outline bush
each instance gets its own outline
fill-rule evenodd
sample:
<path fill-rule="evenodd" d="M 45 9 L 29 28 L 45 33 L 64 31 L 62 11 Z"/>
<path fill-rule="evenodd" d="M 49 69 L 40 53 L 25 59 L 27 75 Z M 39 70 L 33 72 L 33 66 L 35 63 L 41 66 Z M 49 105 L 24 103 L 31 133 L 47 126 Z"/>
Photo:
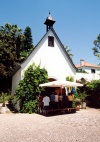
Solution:
<path fill-rule="evenodd" d="M 25 103 L 24 102 L 23 109 L 20 111 L 23 113 L 30 113 L 30 114 L 35 112 L 36 114 L 38 111 L 38 100 L 34 100 L 34 101 L 31 100 L 29 101 Z"/>
<path fill-rule="evenodd" d="M 80 91 L 81 95 L 86 95 L 88 96 L 85 96 L 87 100 L 88 104 L 86 105 L 90 105 L 88 106 L 93 107 L 100 108 L 100 80 L 94 80 L 90 82 L 86 82 L 83 87 L 80 87 L 78 91 L 79 93 Z M 84 93 L 85 90 L 85 94 Z"/>
<path fill-rule="evenodd" d="M 90 82 L 88 82 L 86 88 L 87 86 L 87 90 L 90 95 L 89 97 L 89 101 L 92 107 L 100 108 L 100 80 L 94 80 Z"/>
<path fill-rule="evenodd" d="M 20 108 L 21 112 L 28 112 L 28 110 L 30 114 L 32 111 L 35 112 L 37 111 L 37 105 L 36 100 L 39 95 L 43 89 L 42 87 L 39 87 L 39 84 L 44 83 L 48 81 L 48 76 L 47 72 L 44 68 L 42 69 L 41 69 L 39 64 L 39 66 L 35 66 L 34 64 L 30 66 L 29 67 L 25 72 L 24 77 L 24 79 L 20 81 L 17 89 L 16 90 L 16 95 L 17 97 L 20 101 Z"/>
<path fill-rule="evenodd" d="M 9 100 L 10 96 L 11 95 L 3 92 L 2 92 L 0 96 L 0 103 L 4 103 Z"/>
<path fill-rule="evenodd" d="M 67 76 L 66 79 L 66 81 L 69 81 L 74 82 L 74 77 L 70 76 Z"/>

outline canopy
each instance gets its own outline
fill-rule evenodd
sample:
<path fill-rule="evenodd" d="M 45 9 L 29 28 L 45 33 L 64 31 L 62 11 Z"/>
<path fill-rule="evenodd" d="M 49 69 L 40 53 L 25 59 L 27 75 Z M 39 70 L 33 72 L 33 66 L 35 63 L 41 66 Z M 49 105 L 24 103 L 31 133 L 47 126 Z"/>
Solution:
<path fill-rule="evenodd" d="M 58 81 L 54 81 L 46 83 L 41 84 L 38 86 L 45 87 L 62 87 L 60 86 L 64 87 L 68 86 L 73 87 L 79 86 L 83 86 L 84 85 L 79 83 L 73 82 L 62 80 L 56 80 Z"/>

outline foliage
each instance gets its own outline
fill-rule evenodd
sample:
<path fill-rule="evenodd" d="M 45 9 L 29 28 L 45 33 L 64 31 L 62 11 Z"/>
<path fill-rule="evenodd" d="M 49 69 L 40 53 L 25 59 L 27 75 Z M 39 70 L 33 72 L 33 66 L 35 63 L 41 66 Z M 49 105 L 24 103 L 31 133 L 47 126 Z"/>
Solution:
<path fill-rule="evenodd" d="M 88 86 L 90 90 L 93 91 L 97 91 L 99 94 L 100 81 L 100 80 L 94 80 L 92 81 L 87 83 L 87 88 Z"/>
<path fill-rule="evenodd" d="M 85 103 L 88 96 L 89 96 L 86 92 L 86 91 L 81 92 L 80 89 L 81 88 L 77 88 L 75 91 L 75 95 L 73 101 L 73 107 L 74 107 L 81 105 L 84 101 Z"/>
<path fill-rule="evenodd" d="M 82 88 L 81 86 L 79 91 L 81 92 L 81 93 L 85 91 L 88 96 L 86 97 L 88 101 L 88 105 L 92 107 L 100 107 L 100 80 L 94 80 L 90 82 L 86 82 Z"/>
<path fill-rule="evenodd" d="M 74 107 L 81 104 L 81 100 L 80 100 L 78 91 L 77 90 L 79 89 L 75 89 L 74 94 L 75 92 L 73 100 L 73 107 Z"/>
<path fill-rule="evenodd" d="M 74 55 L 71 53 L 71 49 L 68 49 L 68 46 L 64 46 L 64 47 L 66 51 L 70 57 L 71 59 Z"/>
<path fill-rule="evenodd" d="M 23 34 L 22 29 L 18 28 L 17 25 L 11 25 L 7 23 L 3 26 L 0 26 L 0 75 L 7 77 L 10 76 L 14 68 L 21 62 L 23 58 L 25 58 L 32 49 L 33 45 L 32 44 L 32 38 L 31 31 L 30 27 L 26 27 L 25 31 L 24 32 Z M 26 55 L 25 53 L 26 51 Z"/>
<path fill-rule="evenodd" d="M 79 98 L 81 101 L 82 102 L 86 101 L 86 97 L 89 96 L 86 92 L 87 91 L 82 91 L 84 92 L 79 92 Z"/>
<path fill-rule="evenodd" d="M 1 102 L 3 107 L 5 107 L 6 95 L 6 93 L 2 92 L 0 98 L 0 102 Z"/>
<path fill-rule="evenodd" d="M 92 48 L 94 55 L 98 57 L 100 60 L 100 33 L 95 41 L 94 39 L 94 43 L 95 47 Z"/>
<path fill-rule="evenodd" d="M 20 81 L 17 89 L 16 90 L 16 96 L 19 97 L 17 98 L 21 100 L 21 107 L 20 105 L 22 112 L 24 112 L 25 106 L 29 105 L 30 106 L 29 103 L 31 101 L 32 101 L 36 100 L 42 89 L 43 91 L 43 88 L 39 87 L 39 84 L 46 82 L 47 82 L 48 75 L 47 72 L 44 68 L 42 69 L 41 70 L 40 65 L 36 66 L 34 64 L 30 66 L 29 67 L 26 71 L 25 70 L 24 79 Z M 31 103 L 33 108 L 33 105 L 31 102 L 30 105 Z M 25 105 L 26 104 L 28 105 Z"/>
<path fill-rule="evenodd" d="M 23 39 L 22 30 L 17 27 L 17 25 L 4 24 L 6 25 L 4 26 L 0 26 L 0 75 L 7 77 L 9 76 L 15 67 L 16 65 L 17 67 L 19 55 L 19 51 L 21 47 L 21 42 Z"/>
<path fill-rule="evenodd" d="M 18 65 L 19 67 L 20 62 L 21 62 L 29 55 L 33 48 L 32 41 L 31 29 L 28 26 L 23 33 L 22 29 L 18 28 L 18 26 L 16 25 L 11 25 L 7 23 L 3 26 L 0 26 L 0 86 L 0 92 L 4 91 L 5 92 L 8 90 L 6 89 L 11 89 L 11 77 L 14 70 Z M 27 51 L 26 49 L 27 46 Z"/>
<path fill-rule="evenodd" d="M 30 114 L 34 112 L 37 113 L 38 107 L 38 101 L 36 100 L 32 101 L 34 100 L 30 100 L 30 101 L 24 103 L 23 107 L 21 111 L 21 112 L 26 113 L 30 113 Z"/>
<path fill-rule="evenodd" d="M 74 77 L 70 76 L 67 76 L 66 79 L 68 81 L 74 82 Z"/>
<path fill-rule="evenodd" d="M 24 37 L 22 33 L 22 30 L 17 27 L 17 25 L 11 25 L 7 23 L 7 24 L 3 25 L 5 26 L 0 26 L 0 94 L 3 90 L 3 92 L 7 92 L 8 89 L 11 89 L 11 75 L 16 66 L 19 64 L 19 53 L 20 49 L 18 48 L 22 48 L 22 44 L 21 44 L 23 41 Z"/>
<path fill-rule="evenodd" d="M 24 34 L 25 38 L 24 45 L 24 49 L 27 53 L 31 53 L 29 52 L 33 49 L 33 45 L 32 42 L 33 44 L 32 39 L 32 34 L 31 29 L 28 25 L 25 29 Z"/>
<path fill-rule="evenodd" d="M 100 109 L 100 80 L 94 80 L 89 83 L 87 83 L 87 88 L 88 92 L 90 95 L 89 101 L 92 103 L 90 105 L 94 107 L 99 107 Z"/>
<path fill-rule="evenodd" d="M 0 103 L 6 104 L 5 103 L 7 100 L 8 102 L 11 96 L 11 94 L 7 93 L 1 92 L 0 97 Z"/>

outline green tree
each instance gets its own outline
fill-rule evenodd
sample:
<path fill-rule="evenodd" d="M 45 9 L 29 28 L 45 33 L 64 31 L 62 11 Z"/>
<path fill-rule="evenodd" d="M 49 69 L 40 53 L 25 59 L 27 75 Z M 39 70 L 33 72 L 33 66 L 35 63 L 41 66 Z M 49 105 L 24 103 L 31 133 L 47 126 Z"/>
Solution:
<path fill-rule="evenodd" d="M 17 27 L 17 25 L 4 24 L 6 25 L 4 26 L 0 26 L 0 76 L 2 76 L 6 77 L 10 76 L 14 68 L 18 65 L 20 56 L 20 50 L 22 50 L 22 46 L 24 46 L 20 43 L 23 43 L 23 39 L 24 37 L 22 33 L 22 30 Z"/>
<path fill-rule="evenodd" d="M 25 37 L 24 46 L 25 51 L 28 53 L 32 50 L 34 46 L 33 45 L 32 34 L 31 29 L 28 25 L 25 29 L 24 34 Z"/>
<path fill-rule="evenodd" d="M 94 39 L 94 43 L 95 47 L 92 48 L 94 55 L 98 57 L 100 60 L 100 33 L 95 41 Z"/>
<path fill-rule="evenodd" d="M 72 60 L 73 55 L 74 56 L 71 52 L 71 49 L 68 49 L 68 46 L 64 46 L 64 47 L 66 51 Z"/>
<path fill-rule="evenodd" d="M 16 90 L 16 95 L 21 102 L 21 112 L 30 112 L 28 113 L 36 112 L 37 110 L 37 98 L 43 88 L 39 87 L 39 84 L 47 82 L 48 78 L 47 80 L 48 76 L 47 72 L 44 68 L 42 69 L 41 70 L 40 65 L 36 66 L 34 64 L 30 66 L 26 71 L 24 75 L 24 79 L 20 81 L 17 89 Z"/>
<path fill-rule="evenodd" d="M 11 25 L 7 23 L 3 26 L 0 26 L 0 91 L 1 91 L 5 92 L 7 89 L 11 89 L 11 77 L 12 73 L 17 66 L 28 56 L 31 51 L 33 47 L 32 42 L 31 29 L 28 27 L 26 28 L 24 34 L 22 30 L 23 29 L 18 28 L 18 26 L 16 25 Z"/>

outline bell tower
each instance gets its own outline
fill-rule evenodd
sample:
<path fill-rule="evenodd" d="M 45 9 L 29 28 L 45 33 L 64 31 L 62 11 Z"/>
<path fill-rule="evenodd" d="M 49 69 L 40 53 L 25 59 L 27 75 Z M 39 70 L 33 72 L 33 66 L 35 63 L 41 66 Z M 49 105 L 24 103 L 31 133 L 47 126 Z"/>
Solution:
<path fill-rule="evenodd" d="M 53 25 L 56 21 L 55 22 L 51 15 L 49 11 L 49 16 L 47 17 L 45 22 L 44 23 L 46 26 L 46 32 L 49 32 L 47 31 L 53 27 Z"/>

